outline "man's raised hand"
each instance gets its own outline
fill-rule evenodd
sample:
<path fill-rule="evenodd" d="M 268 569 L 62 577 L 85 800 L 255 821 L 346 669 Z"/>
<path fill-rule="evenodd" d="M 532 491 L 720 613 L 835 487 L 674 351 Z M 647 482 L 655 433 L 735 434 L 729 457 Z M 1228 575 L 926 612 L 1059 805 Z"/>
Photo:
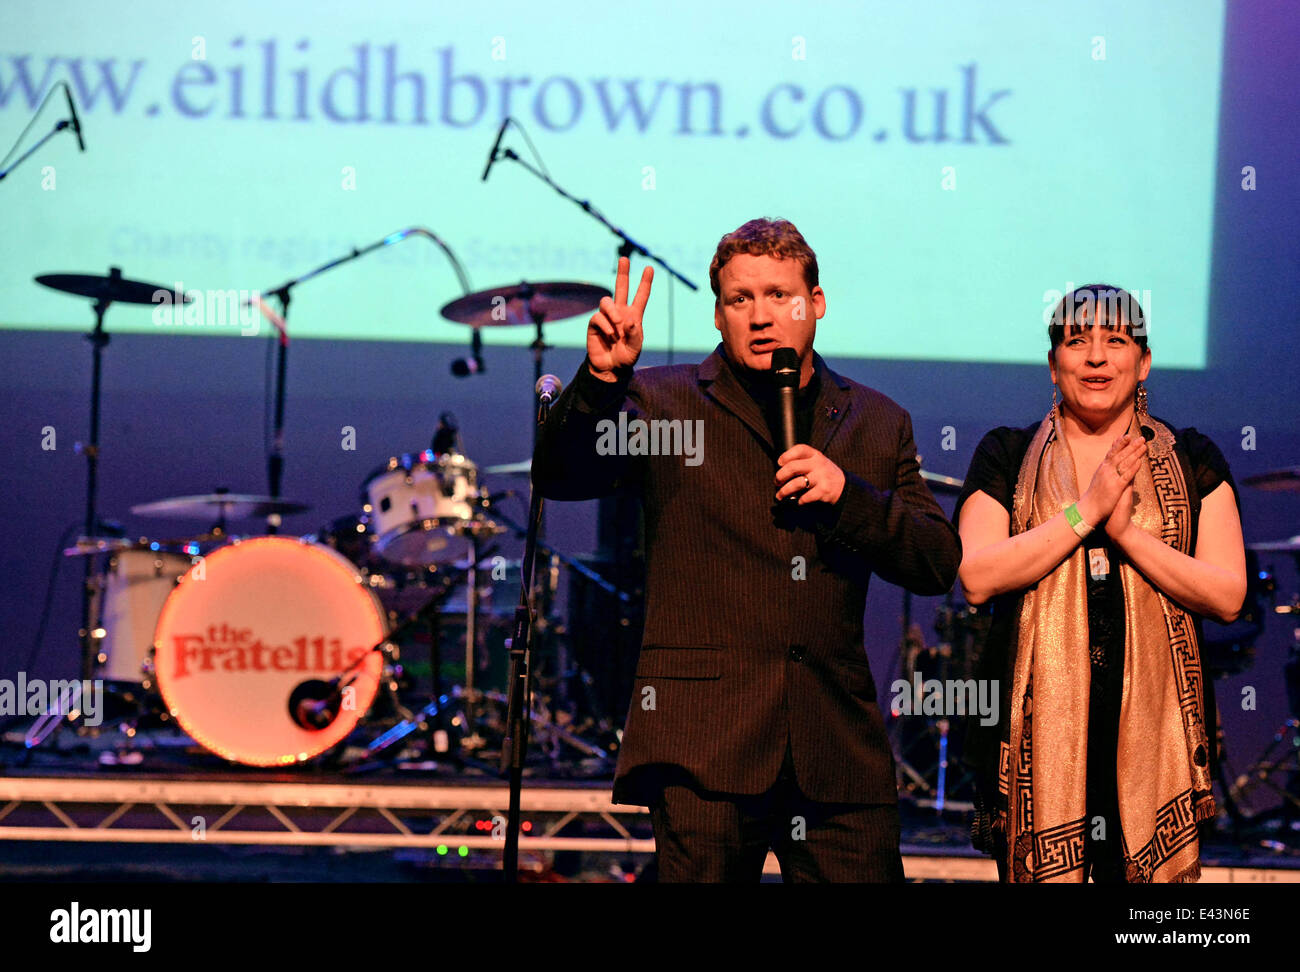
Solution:
<path fill-rule="evenodd" d="M 644 268 L 638 289 L 632 302 L 628 303 L 630 261 L 624 257 L 619 259 L 614 296 L 603 298 L 590 320 L 587 338 L 587 352 L 592 372 L 598 377 L 608 381 L 615 380 L 614 369 L 634 365 L 641 351 L 643 338 L 642 321 L 653 278 L 653 268 L 648 266 Z"/>

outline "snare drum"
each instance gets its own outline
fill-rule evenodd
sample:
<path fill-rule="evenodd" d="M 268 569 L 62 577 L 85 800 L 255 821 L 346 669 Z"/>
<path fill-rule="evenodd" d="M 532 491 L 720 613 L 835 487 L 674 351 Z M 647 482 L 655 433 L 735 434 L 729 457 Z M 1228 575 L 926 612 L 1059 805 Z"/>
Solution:
<path fill-rule="evenodd" d="M 217 549 L 182 578 L 162 608 L 154 638 L 156 679 L 163 699 L 181 727 L 207 749 L 230 760 L 257 766 L 285 765 L 309 759 L 344 740 L 370 706 L 378 688 L 383 658 L 370 649 L 387 637 L 385 613 L 353 564 L 323 544 L 275 536 L 246 539 Z M 328 681 L 357 661 L 356 678 L 346 684 L 337 716 L 323 729 L 305 729 L 291 716 L 291 700 L 304 683 Z"/>
<path fill-rule="evenodd" d="M 452 453 L 438 454 L 428 451 L 391 458 L 367 479 L 362 488 L 362 500 L 374 541 L 375 554 L 388 562 L 410 566 L 450 564 L 467 559 L 470 548 L 469 538 L 481 519 L 482 494 L 477 483 L 477 466 L 463 455 Z"/>

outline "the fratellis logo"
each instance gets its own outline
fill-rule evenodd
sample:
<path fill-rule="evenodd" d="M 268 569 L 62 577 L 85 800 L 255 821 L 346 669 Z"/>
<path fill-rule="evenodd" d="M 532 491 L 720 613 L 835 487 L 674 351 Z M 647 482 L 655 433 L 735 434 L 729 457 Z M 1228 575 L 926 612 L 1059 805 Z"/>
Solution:
<path fill-rule="evenodd" d="M 372 646 L 353 646 L 345 648 L 340 639 L 303 635 L 286 644 L 269 644 L 255 637 L 251 628 L 239 628 L 223 623 L 209 626 L 205 632 L 173 635 L 174 679 L 178 680 L 196 672 L 224 671 L 229 672 L 262 671 L 341 671 L 366 654 Z"/>
<path fill-rule="evenodd" d="M 611 419 L 604 419 L 596 424 L 597 435 L 596 450 L 599 455 L 652 456 L 685 456 L 685 466 L 698 466 L 703 462 L 704 439 L 704 420 L 629 419 L 626 412 L 619 411 L 617 424 Z"/>
<path fill-rule="evenodd" d="M 69 909 L 56 909 L 51 914 L 50 941 L 56 943 L 130 943 L 134 952 L 148 952 L 151 947 L 151 909 L 82 909 L 77 901 L 72 901 Z"/>

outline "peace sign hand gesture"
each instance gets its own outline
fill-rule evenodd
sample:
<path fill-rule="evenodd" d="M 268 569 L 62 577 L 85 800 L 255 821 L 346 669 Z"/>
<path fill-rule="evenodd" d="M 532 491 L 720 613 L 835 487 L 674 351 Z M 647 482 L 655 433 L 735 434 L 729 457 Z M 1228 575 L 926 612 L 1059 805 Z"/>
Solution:
<path fill-rule="evenodd" d="M 643 340 L 642 319 L 650 293 L 653 269 L 650 265 L 644 268 L 638 289 L 632 303 L 628 303 L 630 260 L 624 257 L 619 259 L 614 296 L 602 298 L 597 310 L 590 319 L 587 338 L 587 352 L 592 372 L 604 380 L 613 381 L 615 368 L 632 366 L 639 357 Z"/>

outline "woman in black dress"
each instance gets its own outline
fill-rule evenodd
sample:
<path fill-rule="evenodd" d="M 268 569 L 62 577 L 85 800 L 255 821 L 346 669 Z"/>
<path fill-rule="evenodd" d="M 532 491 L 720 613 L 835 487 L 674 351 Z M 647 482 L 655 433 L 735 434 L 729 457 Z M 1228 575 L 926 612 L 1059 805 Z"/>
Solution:
<path fill-rule="evenodd" d="M 1049 327 L 1053 406 L 1045 420 L 1023 429 L 998 428 L 983 438 L 977 449 L 954 514 L 964 547 L 959 580 L 972 604 L 991 602 L 993 621 L 978 667 L 979 677 L 999 680 L 1001 719 L 994 726 L 970 726 L 966 757 L 979 779 L 974 844 L 996 856 L 1003 881 L 1193 882 L 1200 874 L 1198 824 L 1215 815 L 1211 786 L 1212 693 L 1202 680 L 1199 617 L 1229 622 L 1240 612 L 1246 589 L 1245 559 L 1235 485 L 1221 452 L 1193 428 L 1176 430 L 1147 413 L 1144 385 L 1151 363 L 1143 311 L 1127 292 L 1104 284 L 1079 288 L 1062 298 Z"/>

